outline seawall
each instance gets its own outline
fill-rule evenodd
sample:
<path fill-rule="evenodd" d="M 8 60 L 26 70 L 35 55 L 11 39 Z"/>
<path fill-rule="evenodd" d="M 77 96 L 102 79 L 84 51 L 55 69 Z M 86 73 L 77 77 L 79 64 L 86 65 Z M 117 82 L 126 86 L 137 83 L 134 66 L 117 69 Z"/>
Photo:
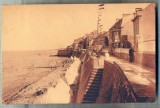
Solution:
<path fill-rule="evenodd" d="M 128 102 L 132 103 L 137 102 L 153 102 L 155 99 L 155 80 L 154 76 L 152 72 L 132 64 L 130 64 L 126 61 L 119 60 L 115 58 L 109 57 L 106 61 L 105 58 L 100 58 L 94 57 L 87 55 L 81 55 L 80 58 L 82 62 L 82 65 L 79 74 L 79 81 L 78 79 L 79 84 L 78 91 L 76 99 L 76 103 L 123 103 Z M 109 58 L 111 59 L 110 61 Z"/>
<path fill-rule="evenodd" d="M 121 69 L 116 63 L 112 62 L 105 61 L 104 63 L 104 67 L 102 81 L 99 92 L 99 97 L 98 95 L 97 103 L 112 103 L 129 102 L 136 102 L 136 95 L 133 90 L 128 80 Z"/>
<path fill-rule="evenodd" d="M 80 68 L 79 77 L 79 84 L 77 96 L 76 101 L 76 103 L 81 103 L 83 99 L 86 88 L 91 74 L 91 72 L 93 68 L 93 58 L 92 58 L 88 55 L 83 55 L 83 58 L 82 56 L 80 57 L 82 61 L 81 70 Z"/>

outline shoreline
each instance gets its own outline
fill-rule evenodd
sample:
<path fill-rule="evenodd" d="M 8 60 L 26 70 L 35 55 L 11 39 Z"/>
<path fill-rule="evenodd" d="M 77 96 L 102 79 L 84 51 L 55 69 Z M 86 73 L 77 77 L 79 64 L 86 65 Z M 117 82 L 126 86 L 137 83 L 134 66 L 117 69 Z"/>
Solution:
<path fill-rule="evenodd" d="M 30 103 L 34 103 L 34 101 L 39 95 L 39 97 L 43 94 L 45 94 L 47 89 L 50 87 L 54 87 L 56 84 L 59 78 L 60 80 L 61 76 L 61 75 L 65 73 L 63 66 L 64 66 L 65 61 L 71 60 L 69 59 L 71 58 L 67 58 L 61 62 L 59 67 L 43 77 L 36 81 L 23 87 L 17 92 L 15 93 L 9 98 L 5 100 L 2 99 L 2 103 L 5 104 L 14 104 L 18 103 L 21 104 Z M 71 64 L 68 64 L 68 65 L 69 66 Z M 68 63 L 70 62 L 66 62 Z"/>

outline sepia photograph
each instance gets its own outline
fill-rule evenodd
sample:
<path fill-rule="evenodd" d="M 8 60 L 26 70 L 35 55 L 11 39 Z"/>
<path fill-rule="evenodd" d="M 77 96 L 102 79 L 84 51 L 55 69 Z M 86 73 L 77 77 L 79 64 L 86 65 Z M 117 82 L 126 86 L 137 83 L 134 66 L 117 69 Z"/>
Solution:
<path fill-rule="evenodd" d="M 2 104 L 79 104 L 96 103 L 100 104 L 115 103 L 139 103 L 154 102 L 156 98 L 156 11 L 155 13 L 156 3 L 126 3 L 124 4 L 46 4 L 24 5 L 2 5 L 2 85 Z"/>

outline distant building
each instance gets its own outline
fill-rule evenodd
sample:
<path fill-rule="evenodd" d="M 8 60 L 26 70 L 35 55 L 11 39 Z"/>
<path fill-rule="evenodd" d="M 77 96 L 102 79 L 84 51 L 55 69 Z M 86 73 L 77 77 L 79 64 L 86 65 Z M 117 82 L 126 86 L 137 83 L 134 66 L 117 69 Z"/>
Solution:
<path fill-rule="evenodd" d="M 98 36 L 98 32 L 99 31 L 95 30 L 90 33 L 91 37 L 96 38 Z"/>
<path fill-rule="evenodd" d="M 132 19 L 134 18 L 134 14 L 123 14 L 121 28 L 121 38 L 120 43 L 121 43 L 120 47 L 123 48 L 130 48 L 132 46 L 133 48 L 134 44 L 134 31 Z"/>
<path fill-rule="evenodd" d="M 72 43 L 73 49 L 75 49 L 76 50 L 84 48 L 83 47 L 83 37 L 81 37 L 79 38 L 74 40 L 73 45 Z"/>
<path fill-rule="evenodd" d="M 115 24 L 109 29 L 109 47 L 110 49 L 115 48 L 119 48 L 120 46 L 121 30 L 122 19 L 117 19 Z"/>
<path fill-rule="evenodd" d="M 93 46 L 98 45 L 102 45 L 103 47 L 106 46 L 105 43 L 105 37 L 107 36 L 107 32 L 103 32 L 103 33 L 99 35 L 94 39 Z"/>
<path fill-rule="evenodd" d="M 88 51 L 88 52 L 93 50 L 95 47 L 93 45 L 95 39 L 98 35 L 98 34 L 97 30 L 95 30 L 93 31 L 88 34 L 86 34 L 82 37 L 75 39 L 72 45 L 75 52 L 77 51 L 81 51 L 87 49 Z"/>

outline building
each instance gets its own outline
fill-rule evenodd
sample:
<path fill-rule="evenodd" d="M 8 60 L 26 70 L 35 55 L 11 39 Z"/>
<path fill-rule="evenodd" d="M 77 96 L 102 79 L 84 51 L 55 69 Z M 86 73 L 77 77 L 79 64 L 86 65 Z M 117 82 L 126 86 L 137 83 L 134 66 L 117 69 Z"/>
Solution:
<path fill-rule="evenodd" d="M 107 35 L 107 32 L 103 32 L 103 33 L 99 35 L 94 39 L 93 46 L 98 45 L 102 45 L 103 47 L 106 46 L 105 43 L 105 39 Z"/>
<path fill-rule="evenodd" d="M 120 47 L 120 43 L 121 33 L 121 29 L 122 19 L 116 19 L 116 23 L 109 29 L 109 48 L 111 49 Z"/>
<path fill-rule="evenodd" d="M 141 63 L 139 64 L 145 65 L 151 67 L 155 67 L 155 41 L 156 34 L 155 18 L 155 3 L 151 3 L 145 8 L 144 9 L 138 8 L 135 9 L 135 13 L 129 14 L 123 14 L 123 17 L 119 20 L 117 20 L 115 24 L 109 29 L 109 47 L 110 49 L 114 49 L 114 56 L 125 59 L 129 60 L 129 48 L 133 47 L 135 52 L 134 55 L 134 62 Z"/>
<path fill-rule="evenodd" d="M 124 48 L 129 48 L 134 46 L 134 31 L 132 19 L 134 18 L 134 14 L 123 14 L 121 28 L 121 41 L 120 39 L 121 43 L 121 46 L 119 47 Z"/>
<path fill-rule="evenodd" d="M 151 67 L 155 67 L 155 54 L 156 40 L 155 42 L 156 37 L 156 33 L 155 10 L 155 3 L 152 3 L 149 5 L 144 9 L 142 11 L 136 10 L 135 16 L 133 20 L 134 34 L 134 47 L 136 52 L 135 53 L 135 61 Z"/>
<path fill-rule="evenodd" d="M 156 31 L 155 18 L 155 5 L 156 4 L 152 3 L 143 10 L 141 11 L 137 11 L 135 16 L 133 20 L 134 30 L 135 42 L 135 46 L 138 51 L 143 52 L 151 52 L 155 53 L 155 37 L 156 33 L 155 29 Z"/>

